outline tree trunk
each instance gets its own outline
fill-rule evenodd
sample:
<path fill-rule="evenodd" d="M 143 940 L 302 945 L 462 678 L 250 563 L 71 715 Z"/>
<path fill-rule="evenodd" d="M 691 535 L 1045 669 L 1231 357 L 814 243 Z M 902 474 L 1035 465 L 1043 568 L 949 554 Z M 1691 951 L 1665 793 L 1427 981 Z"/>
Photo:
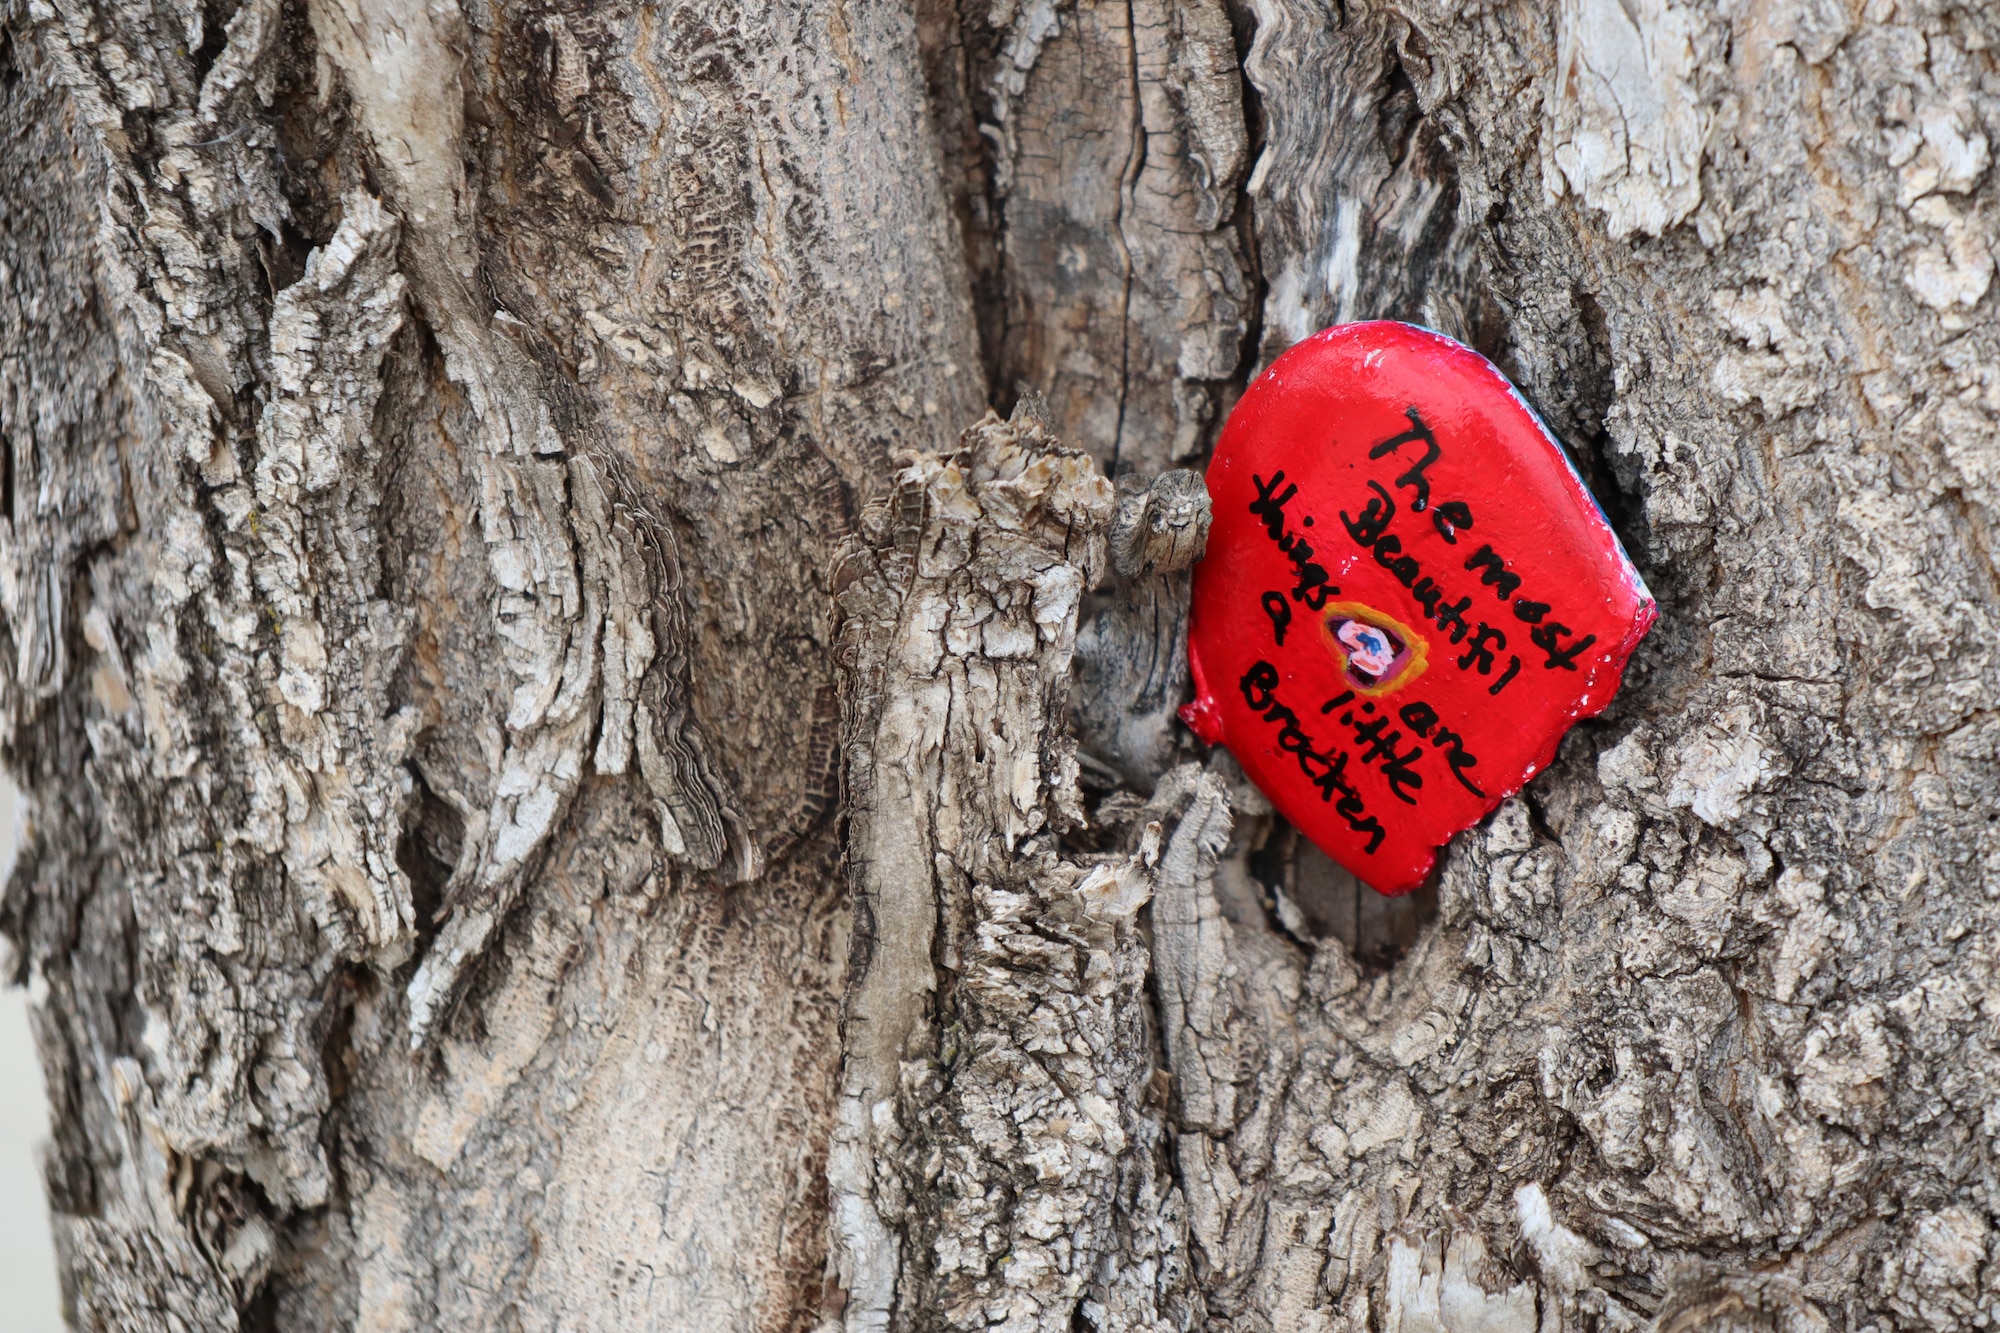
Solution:
<path fill-rule="evenodd" d="M 683 2 L 497 8 L 482 0 L 0 0 L 0 596 L 6 759 L 30 799 L 31 831 L 0 919 L 31 985 L 57 1129 L 45 1166 L 71 1318 L 83 1329 L 1170 1329 L 1419 1331 L 1973 1329 L 2000 1322 L 2000 658 L 1997 572 L 2000 19 L 1944 0 L 1497 3 Z M 1354 885 L 1175 722 L 1194 499 L 1166 470 L 1201 464 L 1235 395 L 1276 353 L 1325 324 L 1379 316 L 1428 323 L 1498 361 L 1570 449 L 1662 605 L 1613 711 L 1574 730 L 1553 767 L 1452 848 L 1432 889 L 1392 903 Z"/>

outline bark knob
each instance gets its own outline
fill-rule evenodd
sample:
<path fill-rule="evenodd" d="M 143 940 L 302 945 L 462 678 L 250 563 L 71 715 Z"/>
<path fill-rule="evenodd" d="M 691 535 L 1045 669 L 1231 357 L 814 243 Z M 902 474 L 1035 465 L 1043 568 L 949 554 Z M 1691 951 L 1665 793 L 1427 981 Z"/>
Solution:
<path fill-rule="evenodd" d="M 1112 565 L 1120 576 L 1130 578 L 1144 574 L 1177 572 L 1188 569 L 1203 555 L 1212 517 L 1211 502 L 1201 473 L 1181 468 L 1160 474 L 1149 486 L 1129 477 L 1120 482 L 1121 495 L 1110 533 Z"/>

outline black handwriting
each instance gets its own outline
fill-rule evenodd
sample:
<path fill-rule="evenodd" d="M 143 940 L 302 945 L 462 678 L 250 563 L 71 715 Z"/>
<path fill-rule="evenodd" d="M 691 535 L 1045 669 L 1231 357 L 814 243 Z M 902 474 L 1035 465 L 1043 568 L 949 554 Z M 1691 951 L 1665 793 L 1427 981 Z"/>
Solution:
<path fill-rule="evenodd" d="M 1424 422 L 1416 407 L 1412 406 L 1404 410 L 1412 428 L 1375 446 L 1368 453 L 1371 460 L 1399 451 L 1402 445 L 1421 441 L 1425 446 L 1424 457 L 1395 479 L 1394 486 L 1412 488 L 1416 493 L 1410 504 L 1412 512 L 1422 512 L 1429 503 L 1430 487 L 1423 473 L 1441 456 L 1442 450 L 1429 426 Z"/>
<path fill-rule="evenodd" d="M 1467 775 L 1466 770 L 1477 766 L 1478 759 L 1465 750 L 1464 737 L 1439 724 L 1438 714 L 1431 706 L 1421 701 L 1413 701 L 1399 709 L 1400 719 L 1419 736 L 1428 739 L 1441 752 L 1452 776 L 1470 792 L 1483 798 L 1486 794 Z"/>
<path fill-rule="evenodd" d="M 1241 677 L 1238 685 L 1248 706 L 1279 727 L 1278 748 L 1293 755 L 1302 772 L 1311 780 L 1323 802 L 1329 802 L 1353 832 L 1367 835 L 1366 853 L 1373 854 L 1387 835 L 1378 819 L 1366 814 L 1366 805 L 1345 774 L 1350 755 L 1336 748 L 1331 754 L 1317 749 L 1310 735 L 1300 726 L 1297 714 L 1276 697 L 1280 674 L 1273 664 L 1259 659 Z"/>
<path fill-rule="evenodd" d="M 1285 473 L 1279 469 L 1267 484 L 1261 476 L 1253 475 L 1257 498 L 1248 504 L 1249 513 L 1263 522 L 1267 534 L 1291 562 L 1296 578 L 1295 586 L 1290 591 L 1291 600 L 1303 602 L 1310 610 L 1317 611 L 1323 608 L 1330 595 L 1338 592 L 1324 566 L 1312 560 L 1314 549 L 1302 534 L 1291 532 L 1287 526 L 1285 507 L 1297 493 L 1297 484 L 1287 484 L 1282 494 L 1276 493 L 1285 480 Z M 1313 520 L 1307 515 L 1302 521 L 1304 526 L 1311 527 Z"/>

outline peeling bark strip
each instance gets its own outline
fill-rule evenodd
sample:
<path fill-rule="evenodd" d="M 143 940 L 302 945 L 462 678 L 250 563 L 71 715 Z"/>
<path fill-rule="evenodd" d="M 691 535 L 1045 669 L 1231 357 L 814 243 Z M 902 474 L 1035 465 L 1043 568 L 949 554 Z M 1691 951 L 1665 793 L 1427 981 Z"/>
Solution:
<path fill-rule="evenodd" d="M 2000 1309 L 2000 1040 L 1992 794 L 2000 774 L 2000 596 L 1989 553 L 2000 476 L 1999 39 L 1991 6 L 1920 0 L 1722 6 L 1705 0 L 1128 4 L 680 0 L 528 7 L 477 0 L 0 0 L 0 746 L 32 813 L 0 923 L 28 980 L 56 1123 L 46 1176 L 71 1309 L 84 1330 L 1063 1328 L 1401 1333 L 1977 1329 Z M 1496 360 L 1574 454 L 1663 606 L 1621 701 L 1446 859 L 1435 916 L 1399 956 L 1350 954 L 1292 894 L 1323 880 L 1253 791 L 1161 724 L 1179 688 L 1177 572 L 1161 564 L 1100 582 L 1113 496 L 1169 501 L 1146 477 L 1200 457 L 1249 370 L 1320 326 L 1368 316 L 1422 321 Z M 958 433 L 1026 386 L 1054 408 Z"/>
<path fill-rule="evenodd" d="M 841 1124 L 831 1161 L 838 1324 L 848 1330 L 925 1327 L 1183 1329 L 1202 1309 L 1190 1268 L 1187 1207 L 1167 1162 L 1166 1118 L 1146 989 L 1150 950 L 1134 918 L 1155 894 L 1154 945 L 1163 961 L 1171 1061 L 1201 1122 L 1235 1126 L 1236 1104 L 1200 1066 L 1205 1054 L 1226 1067 L 1235 1059 L 1214 990 L 1228 966 L 1209 882 L 1231 826 L 1225 785 L 1188 764 L 1163 777 L 1152 801 L 1123 812 L 1124 850 L 1065 853 L 1062 835 L 1083 830 L 1074 741 L 1063 728 L 1081 593 L 1103 575 L 1113 493 L 1087 457 L 1056 442 L 1030 403 L 1005 424 L 990 414 L 951 456 L 918 458 L 901 475 L 895 497 L 864 512 L 861 536 L 844 558 L 842 653 L 851 868 L 859 919 L 845 1021 Z M 1115 534 L 1130 571 L 1185 563 L 1198 513 L 1181 480 L 1155 490 L 1153 521 L 1130 505 Z"/>
<path fill-rule="evenodd" d="M 880 1330 L 934 1310 L 955 1327 L 978 1327 L 1010 1308 L 1066 1321 L 1110 1235 L 1109 1212 L 1127 1136 L 1122 1099 L 1142 1082 L 1145 1061 L 1137 992 L 1145 973 L 1131 918 L 1144 899 L 1138 866 L 1106 867 L 1094 878 L 1056 853 L 1056 831 L 1081 822 L 1073 741 L 1063 733 L 1063 707 L 1081 597 L 1103 572 L 1113 491 L 1086 456 L 1058 444 L 1035 415 L 974 426 L 955 455 L 920 457 L 900 474 L 894 499 L 863 511 L 861 538 L 843 555 L 841 651 L 851 870 L 858 920 L 845 1023 L 840 1125 L 830 1166 L 836 1234 L 833 1268 L 845 1292 L 844 1327 Z M 1037 1056 L 1017 1045 L 1029 1032 L 984 1034 L 1001 1015 L 1040 1029 Z M 942 1066 L 933 1078 L 905 1088 L 906 1060 Z M 966 1238 L 988 1232 L 1012 1238 L 999 1249 Z M 953 1216 L 936 1217 L 939 1196 L 960 1201 Z M 961 1033 L 942 1051 L 932 1025 Z"/>

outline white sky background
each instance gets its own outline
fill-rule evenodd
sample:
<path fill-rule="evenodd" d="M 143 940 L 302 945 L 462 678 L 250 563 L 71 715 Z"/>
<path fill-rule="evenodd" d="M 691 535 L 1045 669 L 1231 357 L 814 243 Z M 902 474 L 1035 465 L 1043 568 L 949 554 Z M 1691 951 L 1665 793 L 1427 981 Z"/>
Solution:
<path fill-rule="evenodd" d="M 37 1154 L 48 1135 L 46 1101 L 27 1017 L 27 995 L 22 989 L 0 988 L 0 1324 L 10 1333 L 61 1333 L 63 1327 L 48 1214 Z M 0 884 L 15 861 L 18 829 L 18 795 L 12 783 L 0 775 Z"/>

